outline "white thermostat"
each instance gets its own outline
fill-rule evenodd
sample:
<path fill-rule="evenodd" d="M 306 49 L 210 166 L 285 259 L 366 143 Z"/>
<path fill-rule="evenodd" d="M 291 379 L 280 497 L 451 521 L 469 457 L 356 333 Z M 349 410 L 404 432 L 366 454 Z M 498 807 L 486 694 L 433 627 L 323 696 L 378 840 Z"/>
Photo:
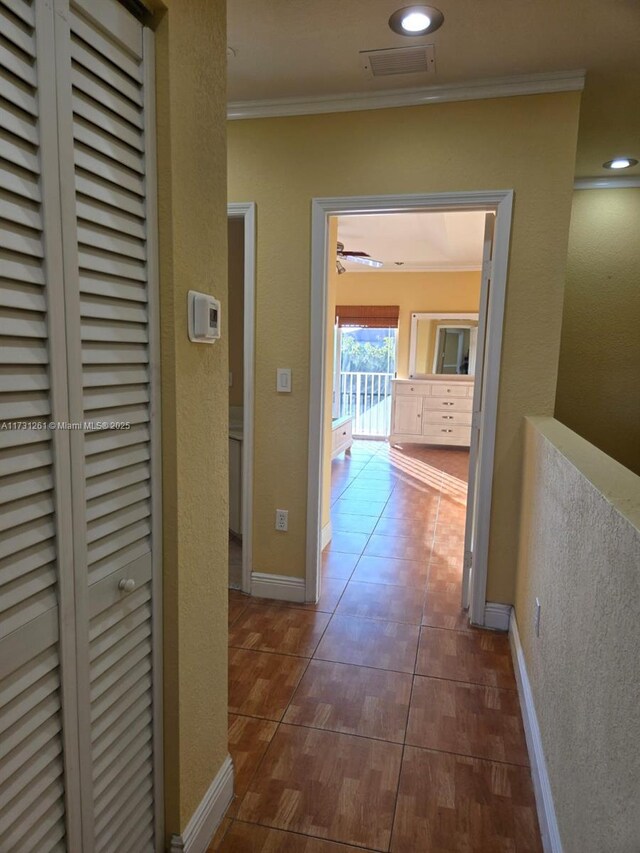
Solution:
<path fill-rule="evenodd" d="M 221 314 L 220 301 L 209 295 L 194 291 L 188 291 L 188 332 L 189 338 L 192 342 L 213 343 L 220 338 L 220 328 Z"/>

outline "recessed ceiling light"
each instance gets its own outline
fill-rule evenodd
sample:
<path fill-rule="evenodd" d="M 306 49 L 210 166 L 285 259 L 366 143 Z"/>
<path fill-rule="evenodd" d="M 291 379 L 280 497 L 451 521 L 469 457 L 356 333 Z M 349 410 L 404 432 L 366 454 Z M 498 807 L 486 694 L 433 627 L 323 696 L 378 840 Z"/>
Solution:
<path fill-rule="evenodd" d="M 406 36 L 421 36 L 435 31 L 441 26 L 444 20 L 444 14 L 436 8 L 424 5 L 414 5 L 399 9 L 392 14 L 389 19 L 389 27 L 398 34 Z"/>
<path fill-rule="evenodd" d="M 630 157 L 619 157 L 603 163 L 603 168 L 618 170 L 632 167 L 638 164 L 638 160 Z"/>

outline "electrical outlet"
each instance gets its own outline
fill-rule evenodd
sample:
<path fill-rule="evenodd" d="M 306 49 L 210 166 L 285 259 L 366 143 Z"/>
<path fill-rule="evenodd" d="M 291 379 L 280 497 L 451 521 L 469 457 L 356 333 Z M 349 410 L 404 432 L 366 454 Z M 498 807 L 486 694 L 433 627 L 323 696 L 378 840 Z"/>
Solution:
<path fill-rule="evenodd" d="M 538 598 L 535 599 L 534 618 L 534 626 L 536 638 L 540 636 L 540 628 L 541 608 L 541 604 Z"/>
<path fill-rule="evenodd" d="M 276 509 L 276 516 L 275 529 L 279 531 L 284 532 L 288 530 L 288 510 L 280 509 Z"/>

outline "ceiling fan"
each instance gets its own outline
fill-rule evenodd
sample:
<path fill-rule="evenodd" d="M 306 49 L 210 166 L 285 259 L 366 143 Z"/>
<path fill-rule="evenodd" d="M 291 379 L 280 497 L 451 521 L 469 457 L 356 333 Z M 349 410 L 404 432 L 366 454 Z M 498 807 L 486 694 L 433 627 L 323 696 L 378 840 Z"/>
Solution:
<path fill-rule="evenodd" d="M 382 268 L 383 262 L 372 258 L 368 253 L 360 251 L 345 250 L 344 243 L 337 241 L 337 265 L 339 275 L 346 270 L 341 264 L 341 260 L 347 260 L 359 263 L 375 268 Z"/>

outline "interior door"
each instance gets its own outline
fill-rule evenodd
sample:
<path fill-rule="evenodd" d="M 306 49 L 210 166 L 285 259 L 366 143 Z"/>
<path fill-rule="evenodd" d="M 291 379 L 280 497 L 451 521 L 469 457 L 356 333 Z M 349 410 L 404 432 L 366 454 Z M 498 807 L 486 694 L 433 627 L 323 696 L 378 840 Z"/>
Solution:
<path fill-rule="evenodd" d="M 160 746 L 154 668 L 160 646 L 153 612 L 157 609 L 159 564 L 159 499 L 157 366 L 153 184 L 155 171 L 153 148 L 153 43 L 149 32 L 117 0 L 55 0 L 58 125 L 59 129 L 70 419 L 85 426 L 70 433 L 73 529 L 78 656 L 79 724 L 81 759 L 83 853 L 140 853 L 162 848 L 162 835 L 156 826 L 162 811 L 155 759 Z"/>
<path fill-rule="evenodd" d="M 474 545 L 476 533 L 475 525 L 477 516 L 478 484 L 478 470 L 481 422 L 484 405 L 485 371 L 485 350 L 488 302 L 491 284 L 494 234 L 495 224 L 495 214 L 487 213 L 485 217 L 481 287 L 480 292 L 479 317 L 475 358 L 474 388 L 469 463 L 462 590 L 462 605 L 465 609 L 469 607 L 471 578 L 473 570 Z"/>
<path fill-rule="evenodd" d="M 78 755 L 76 730 L 75 649 L 73 630 L 60 631 L 60 624 L 73 628 L 74 611 L 69 504 L 71 494 L 68 433 L 55 428 L 55 422 L 69 421 L 63 304 L 57 138 L 56 133 L 53 40 L 53 12 L 49 4 L 24 0 L 1 0 L 0 13 L 0 271 L 0 850 L 27 852 L 80 850 Z"/>

